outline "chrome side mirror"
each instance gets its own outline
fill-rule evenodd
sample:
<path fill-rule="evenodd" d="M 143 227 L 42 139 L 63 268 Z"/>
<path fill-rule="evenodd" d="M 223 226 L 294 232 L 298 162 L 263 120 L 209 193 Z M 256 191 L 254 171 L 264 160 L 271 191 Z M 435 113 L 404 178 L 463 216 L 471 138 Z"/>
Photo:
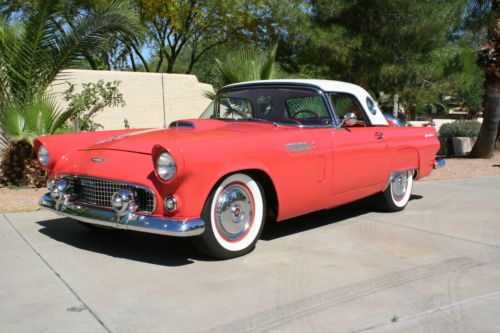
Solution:
<path fill-rule="evenodd" d="M 355 114 L 356 113 L 350 112 L 346 114 L 345 115 L 342 121 L 339 126 L 339 127 L 348 126 L 352 126 L 356 125 L 357 121 L 357 118 Z"/>

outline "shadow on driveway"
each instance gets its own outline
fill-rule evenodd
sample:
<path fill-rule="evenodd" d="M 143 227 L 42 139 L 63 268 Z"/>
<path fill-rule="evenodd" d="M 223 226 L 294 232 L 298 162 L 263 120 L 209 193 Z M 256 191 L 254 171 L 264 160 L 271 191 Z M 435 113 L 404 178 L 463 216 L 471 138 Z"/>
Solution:
<path fill-rule="evenodd" d="M 266 227 L 262 234 L 260 239 L 267 241 L 283 237 L 335 223 L 359 216 L 374 212 L 380 212 L 374 197 L 369 197 L 354 202 L 331 209 L 319 211 L 280 222 L 268 225 Z M 409 201 L 422 199 L 423 197 L 419 195 L 412 194 Z"/>
<path fill-rule="evenodd" d="M 178 238 L 138 232 L 133 232 L 116 229 L 92 229 L 85 226 L 74 220 L 67 218 L 60 218 L 56 219 L 36 222 L 43 227 L 39 232 L 55 240 L 83 250 L 99 253 L 115 257 L 164 266 L 180 266 L 194 263 L 192 259 L 205 261 L 210 259 L 199 254 L 193 247 L 188 239 Z"/>
<path fill-rule="evenodd" d="M 59 218 L 55 219 L 36 222 L 43 227 L 39 232 L 57 241 L 62 242 L 74 247 L 84 250 L 120 258 L 165 266 L 180 266 L 194 263 L 193 260 L 204 261 L 212 261 L 212 259 L 197 252 L 194 246 L 188 238 L 167 237 L 159 235 L 113 229 L 105 229 L 89 228 L 74 220 L 67 218 Z M 332 209 L 320 211 L 266 226 L 259 240 L 269 241 L 342 221 L 369 213 L 378 210 L 374 201 L 371 197 Z M 412 195 L 410 200 L 417 200 L 423 197 L 418 195 Z"/>

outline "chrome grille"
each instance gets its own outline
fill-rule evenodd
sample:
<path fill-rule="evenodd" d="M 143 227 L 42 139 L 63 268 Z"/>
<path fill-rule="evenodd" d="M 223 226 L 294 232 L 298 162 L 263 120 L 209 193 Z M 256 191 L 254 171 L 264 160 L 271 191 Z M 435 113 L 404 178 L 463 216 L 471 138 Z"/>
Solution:
<path fill-rule="evenodd" d="M 83 203 L 97 206 L 111 208 L 111 196 L 120 189 L 128 189 L 134 191 L 136 195 L 136 199 L 138 207 L 138 211 L 146 213 L 152 213 L 155 208 L 155 198 L 153 192 L 146 188 L 136 185 L 98 178 L 83 176 L 62 176 L 69 182 L 69 190 L 66 192 L 71 195 L 72 200 Z"/>

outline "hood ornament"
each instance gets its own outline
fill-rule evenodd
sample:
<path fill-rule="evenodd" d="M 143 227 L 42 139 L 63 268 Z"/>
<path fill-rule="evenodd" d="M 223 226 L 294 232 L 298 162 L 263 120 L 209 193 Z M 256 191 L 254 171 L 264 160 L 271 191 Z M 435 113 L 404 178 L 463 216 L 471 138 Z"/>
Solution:
<path fill-rule="evenodd" d="M 91 158 L 91 161 L 93 162 L 100 163 L 98 162 L 102 162 L 106 159 L 102 158 Z"/>

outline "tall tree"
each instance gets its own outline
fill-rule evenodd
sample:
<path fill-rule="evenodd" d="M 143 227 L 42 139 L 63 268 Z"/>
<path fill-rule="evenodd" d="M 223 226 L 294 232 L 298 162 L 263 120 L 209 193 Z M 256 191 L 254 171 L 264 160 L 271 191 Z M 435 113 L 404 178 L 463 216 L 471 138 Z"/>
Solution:
<path fill-rule="evenodd" d="M 450 80 L 459 78 L 449 74 L 460 72 L 461 66 L 455 66 L 457 60 L 461 61 L 461 53 L 468 53 L 463 45 L 454 45 L 455 33 L 461 23 L 466 0 L 417 1 L 397 0 L 363 0 L 353 1 L 331 0 L 312 0 L 311 25 L 301 61 L 319 67 L 326 77 L 352 81 L 372 90 L 399 94 L 413 112 L 418 107 L 431 102 L 450 88 Z M 470 80 L 477 78 L 478 72 L 471 75 Z"/>
<path fill-rule="evenodd" d="M 483 121 L 477 141 L 470 154 L 471 157 L 490 158 L 494 155 L 495 142 L 498 137 L 498 133 L 500 124 L 500 0 L 470 0 L 469 5 L 469 10 L 472 15 L 478 15 L 485 18 L 488 25 L 487 34 L 487 41 L 481 48 L 479 52 L 479 65 L 486 75 L 485 86 L 485 101 L 484 106 Z"/>
<path fill-rule="evenodd" d="M 150 45 L 155 52 L 158 62 L 153 70 L 160 71 L 164 62 L 166 63 L 166 72 L 173 72 L 177 61 L 182 52 L 189 52 L 188 62 L 186 72 L 190 73 L 197 61 L 210 50 L 231 40 L 233 43 L 250 39 L 258 35 L 265 36 L 267 32 L 274 31 L 275 27 L 268 14 L 268 8 L 264 5 L 262 0 L 236 0 L 232 1 L 218 0 L 135 0 L 135 5 L 148 29 L 148 40 Z"/>

